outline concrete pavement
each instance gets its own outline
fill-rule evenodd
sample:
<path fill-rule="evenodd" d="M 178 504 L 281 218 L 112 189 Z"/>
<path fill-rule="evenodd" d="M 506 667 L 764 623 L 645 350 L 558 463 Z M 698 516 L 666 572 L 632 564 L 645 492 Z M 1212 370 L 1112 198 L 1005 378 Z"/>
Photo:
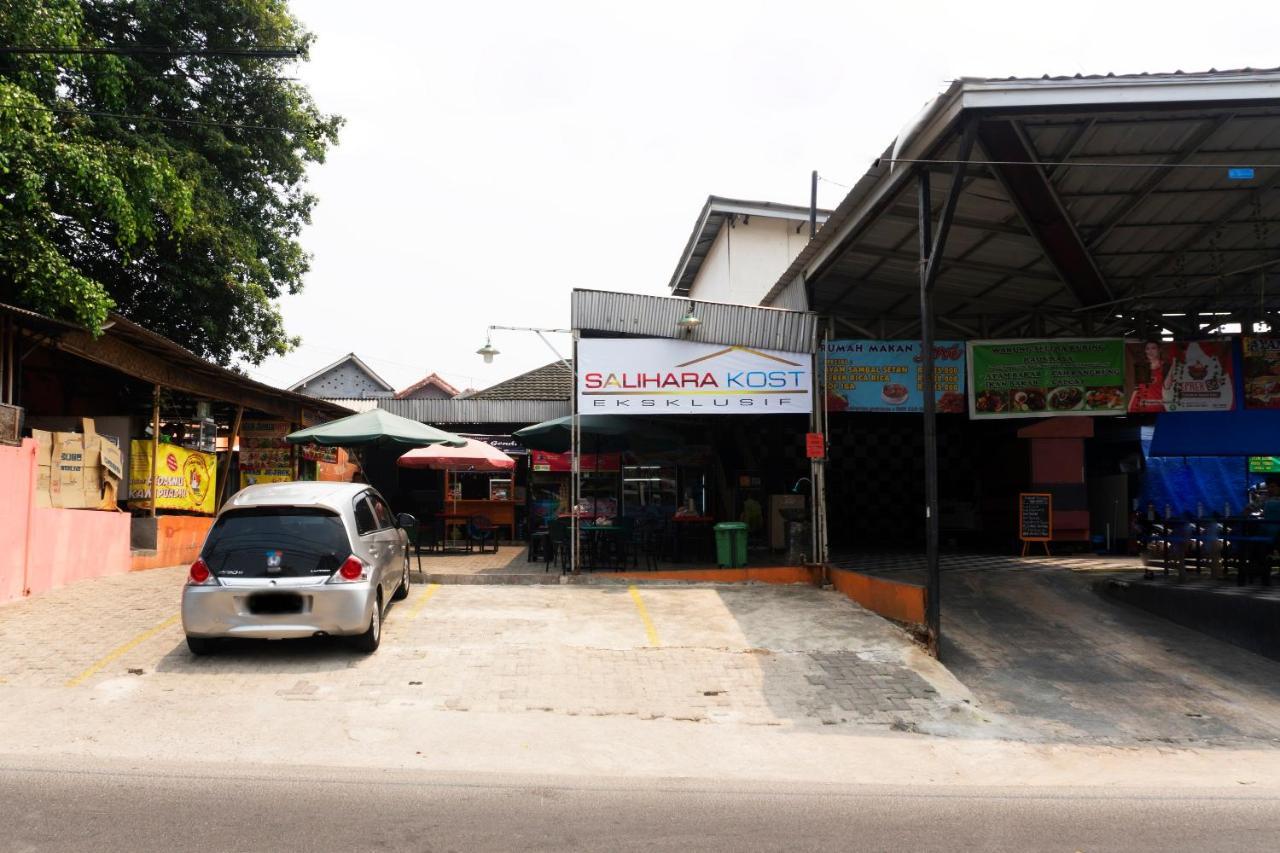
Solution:
<path fill-rule="evenodd" d="M 27 762 L 62 757 L 132 761 L 142 767 L 199 758 L 248 768 L 313 766 L 610 778 L 668 778 L 811 783 L 965 786 L 999 781 L 1008 785 L 1216 789 L 1257 788 L 1280 778 L 1280 749 L 1266 736 L 1143 741 L 1133 737 L 1097 738 L 1059 727 L 1043 715 L 993 707 L 1025 664 L 1014 654 L 987 699 L 974 695 L 944 667 L 923 655 L 903 632 L 838 595 L 810 588 L 678 586 L 530 587 L 418 586 L 388 614 L 382 649 L 371 657 L 357 655 L 338 640 L 234 644 L 210 659 L 189 656 L 174 618 L 183 571 L 175 568 L 89 582 L 0 609 L 0 706 L 17 709 L 0 729 L 0 753 Z M 1238 713 L 1273 722 L 1275 712 L 1244 686 L 1225 684 L 1223 704 L 1253 697 Z"/>

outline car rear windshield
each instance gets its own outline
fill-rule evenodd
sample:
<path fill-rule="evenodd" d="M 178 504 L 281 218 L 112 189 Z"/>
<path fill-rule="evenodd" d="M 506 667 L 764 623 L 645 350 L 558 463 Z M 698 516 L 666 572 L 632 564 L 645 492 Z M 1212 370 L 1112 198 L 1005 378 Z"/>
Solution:
<path fill-rule="evenodd" d="M 227 513 L 220 517 L 210 530 L 202 555 L 213 574 L 223 577 L 306 577 L 332 574 L 350 556 L 351 550 L 346 530 L 337 514 L 322 509 L 282 507 L 239 510 Z"/>

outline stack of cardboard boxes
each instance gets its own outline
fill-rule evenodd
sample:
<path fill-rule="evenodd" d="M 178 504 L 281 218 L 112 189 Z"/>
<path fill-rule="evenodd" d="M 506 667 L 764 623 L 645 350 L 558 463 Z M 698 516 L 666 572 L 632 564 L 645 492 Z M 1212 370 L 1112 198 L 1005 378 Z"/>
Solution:
<path fill-rule="evenodd" d="M 117 495 L 122 472 L 122 457 L 120 448 L 111 440 L 96 433 L 93 419 L 83 418 L 81 432 L 50 432 L 33 428 L 32 435 L 38 446 L 38 478 L 36 498 L 38 507 L 117 510 Z"/>

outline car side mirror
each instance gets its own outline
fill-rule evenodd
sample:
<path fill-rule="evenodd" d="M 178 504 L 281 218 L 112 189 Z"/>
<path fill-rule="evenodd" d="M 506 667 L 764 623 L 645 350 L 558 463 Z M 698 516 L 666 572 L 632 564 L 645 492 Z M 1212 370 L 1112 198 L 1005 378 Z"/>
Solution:
<path fill-rule="evenodd" d="M 397 527 L 405 529 L 416 529 L 418 524 L 416 517 L 408 513 L 401 513 L 396 516 L 396 521 Z"/>

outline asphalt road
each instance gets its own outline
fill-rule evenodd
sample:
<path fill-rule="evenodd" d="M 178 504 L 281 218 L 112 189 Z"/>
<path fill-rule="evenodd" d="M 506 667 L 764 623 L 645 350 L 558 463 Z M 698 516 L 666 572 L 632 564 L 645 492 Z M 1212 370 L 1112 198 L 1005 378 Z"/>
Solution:
<path fill-rule="evenodd" d="M 801 784 L 749 785 L 663 780 L 617 780 L 464 776 L 324 768 L 236 769 L 40 762 L 0 759 L 0 848 L 7 850 L 173 851 L 390 850 L 449 851 L 496 850 L 699 850 L 1014 850 L 1019 851 L 1280 850 L 1280 792 L 1251 790 L 1162 794 L 1157 792 L 1056 789 L 833 787 Z"/>

